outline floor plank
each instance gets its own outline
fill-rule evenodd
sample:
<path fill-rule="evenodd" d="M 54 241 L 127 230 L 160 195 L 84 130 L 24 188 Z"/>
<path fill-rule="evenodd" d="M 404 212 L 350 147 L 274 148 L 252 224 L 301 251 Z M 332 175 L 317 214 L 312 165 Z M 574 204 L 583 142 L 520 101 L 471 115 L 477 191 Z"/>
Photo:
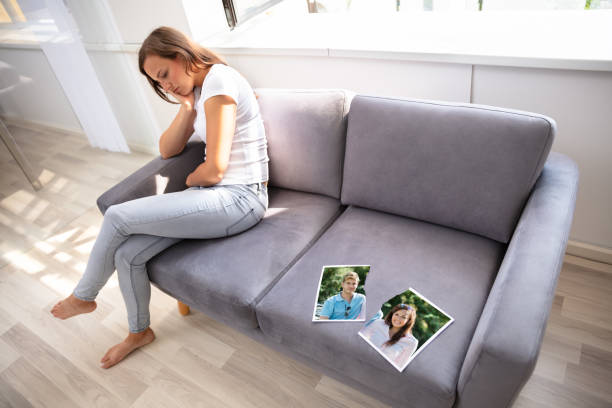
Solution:
<path fill-rule="evenodd" d="M 23 358 L 21 357 L 0 373 L 0 381 L 7 383 L 29 402 L 33 407 L 43 407 L 54 408 L 56 407 L 75 408 L 79 407 L 66 393 L 55 385 L 35 367 Z"/>
<path fill-rule="evenodd" d="M 36 366 L 40 372 L 66 394 L 70 396 L 80 406 L 114 408 L 122 404 L 120 400 L 90 377 L 21 323 L 18 323 L 0 337 L 4 341 L 20 353 L 31 365 Z"/>

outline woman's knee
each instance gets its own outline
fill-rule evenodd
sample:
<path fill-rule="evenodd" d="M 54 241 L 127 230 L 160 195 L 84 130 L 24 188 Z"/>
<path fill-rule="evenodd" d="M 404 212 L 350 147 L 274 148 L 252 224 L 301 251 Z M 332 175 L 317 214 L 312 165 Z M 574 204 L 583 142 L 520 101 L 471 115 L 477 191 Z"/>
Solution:
<path fill-rule="evenodd" d="M 112 225 L 121 233 L 125 235 L 127 233 L 123 230 L 125 229 L 125 224 L 123 215 L 119 205 L 115 204 L 110 206 L 107 210 L 104 215 L 104 221 Z"/>
<path fill-rule="evenodd" d="M 112 205 L 107 208 L 107 209 L 104 215 L 104 219 L 106 220 L 107 219 L 112 221 L 117 220 L 120 218 L 118 209 L 117 205 Z"/>

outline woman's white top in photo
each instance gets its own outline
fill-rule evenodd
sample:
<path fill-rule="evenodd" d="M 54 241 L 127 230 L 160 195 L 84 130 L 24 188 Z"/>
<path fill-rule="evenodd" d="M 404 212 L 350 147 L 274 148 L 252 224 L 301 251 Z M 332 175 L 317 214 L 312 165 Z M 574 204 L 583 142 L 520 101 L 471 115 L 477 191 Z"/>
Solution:
<path fill-rule="evenodd" d="M 387 356 L 396 365 L 401 368 L 407 363 L 412 355 L 416 350 L 418 346 L 418 340 L 409 332 L 396 343 L 390 346 L 383 346 L 384 343 L 389 340 L 389 327 L 383 319 L 376 319 L 360 331 L 372 344 L 374 344 L 378 351 Z"/>
<path fill-rule="evenodd" d="M 236 125 L 231 148 L 229 163 L 223 178 L 217 185 L 242 184 L 247 184 L 268 181 L 268 167 L 267 142 L 263 120 L 252 88 L 246 79 L 234 68 L 221 64 L 213 64 L 205 78 L 201 88 L 197 86 L 194 90 L 196 117 L 194 121 L 194 133 L 206 143 L 206 120 L 204 108 L 204 101 L 213 96 L 222 94 L 231 96 L 237 104 Z"/>

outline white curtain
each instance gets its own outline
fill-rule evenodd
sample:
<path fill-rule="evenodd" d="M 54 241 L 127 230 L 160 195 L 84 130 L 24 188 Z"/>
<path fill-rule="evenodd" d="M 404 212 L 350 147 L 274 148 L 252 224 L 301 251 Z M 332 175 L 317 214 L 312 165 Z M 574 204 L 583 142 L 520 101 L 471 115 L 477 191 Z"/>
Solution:
<path fill-rule="evenodd" d="M 83 45 L 75 21 L 62 0 L 18 0 L 20 5 L 33 32 L 36 36 L 44 53 L 75 113 L 91 145 L 95 147 L 117 152 L 130 152 L 124 136 L 106 95 Z M 55 26 L 55 30 L 37 30 L 37 23 L 41 23 L 48 27 L 50 23 Z"/>

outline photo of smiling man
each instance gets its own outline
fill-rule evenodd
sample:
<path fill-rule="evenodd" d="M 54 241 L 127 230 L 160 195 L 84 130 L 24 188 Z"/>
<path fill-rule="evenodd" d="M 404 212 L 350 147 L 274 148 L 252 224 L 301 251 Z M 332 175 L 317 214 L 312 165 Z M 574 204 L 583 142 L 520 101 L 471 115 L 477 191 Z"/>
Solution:
<path fill-rule="evenodd" d="M 342 320 L 365 321 L 366 300 L 365 291 L 363 290 L 366 276 L 369 271 L 369 266 L 329 266 L 324 268 L 319 289 L 319 293 L 318 300 L 315 306 L 313 321 L 335 321 Z"/>

